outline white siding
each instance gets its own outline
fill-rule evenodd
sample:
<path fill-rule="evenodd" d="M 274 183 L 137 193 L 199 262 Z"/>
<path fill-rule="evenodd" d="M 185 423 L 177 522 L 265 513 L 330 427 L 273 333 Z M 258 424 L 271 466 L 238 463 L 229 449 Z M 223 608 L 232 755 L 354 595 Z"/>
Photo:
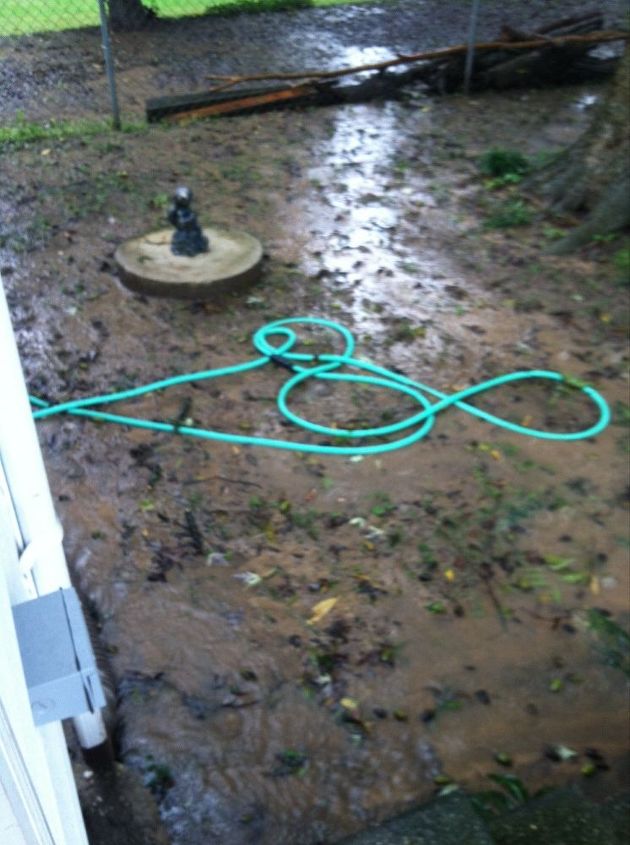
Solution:
<path fill-rule="evenodd" d="M 77 824 L 75 811 L 62 816 L 60 809 L 66 802 L 79 806 L 61 724 L 56 722 L 38 729 L 34 724 L 13 621 L 9 585 L 18 566 L 17 553 L 8 512 L 6 495 L 0 494 L 0 641 L 3 645 L 0 649 L 0 783 L 2 790 L 0 805 L 0 832 L 17 822 L 26 845 L 88 845 L 79 812 Z M 2 836 L 0 845 L 13 845 L 14 839 Z M 15 838 L 16 845 L 22 840 Z"/>
<path fill-rule="evenodd" d="M 22 834 L 21 830 L 5 791 L 0 782 L 0 843 L 11 843 L 11 845 L 29 845 Z"/>

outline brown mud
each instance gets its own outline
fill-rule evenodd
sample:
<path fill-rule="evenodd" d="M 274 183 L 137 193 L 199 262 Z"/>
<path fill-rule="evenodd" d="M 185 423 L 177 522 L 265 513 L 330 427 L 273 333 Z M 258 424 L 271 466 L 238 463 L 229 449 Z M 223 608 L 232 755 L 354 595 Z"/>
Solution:
<path fill-rule="evenodd" d="M 626 680 L 589 623 L 594 607 L 619 624 L 627 623 L 626 291 L 610 258 L 615 245 L 597 243 L 572 258 L 549 258 L 544 249 L 571 220 L 550 220 L 533 204 L 531 224 L 503 230 L 483 227 L 496 205 L 517 198 L 519 186 L 498 191 L 485 186 L 476 161 L 490 146 L 510 147 L 532 156 L 568 144 L 588 122 L 592 88 L 431 100 L 414 91 L 402 102 L 251 116 L 134 134 L 37 143 L 4 156 L 5 249 L 2 264 L 30 391 L 51 400 L 102 393 L 179 373 L 225 366 L 254 357 L 250 336 L 263 322 L 306 314 L 340 320 L 356 334 L 358 355 L 447 391 L 515 369 L 556 369 L 593 384 L 613 408 L 613 424 L 596 439 L 560 444 L 511 435 L 451 409 L 439 418 L 427 440 L 406 449 L 359 460 L 227 445 L 65 418 L 41 422 L 39 431 L 76 581 L 91 603 L 118 682 L 119 760 L 140 773 L 158 803 L 172 843 L 330 843 L 433 795 L 446 776 L 471 790 L 487 787 L 487 773 L 509 770 L 531 788 L 579 780 L 595 749 L 602 762 L 588 784 L 599 795 L 622 784 L 626 736 Z M 135 297 L 117 282 L 112 253 L 121 241 L 162 225 L 165 202 L 180 181 L 193 186 L 202 222 L 248 230 L 265 244 L 263 281 L 247 296 L 206 305 Z M 272 367 L 250 374 L 157 393 L 119 407 L 126 413 L 248 434 L 314 440 L 279 421 L 274 402 L 286 372 Z M 295 393 L 294 410 L 316 421 L 368 428 L 410 412 L 406 401 L 369 388 L 312 383 Z M 593 421 L 592 409 L 573 391 L 525 384 L 486 396 L 478 404 L 521 423 L 558 430 L 582 429 Z M 334 338 L 305 330 L 305 350 L 339 349 Z"/>

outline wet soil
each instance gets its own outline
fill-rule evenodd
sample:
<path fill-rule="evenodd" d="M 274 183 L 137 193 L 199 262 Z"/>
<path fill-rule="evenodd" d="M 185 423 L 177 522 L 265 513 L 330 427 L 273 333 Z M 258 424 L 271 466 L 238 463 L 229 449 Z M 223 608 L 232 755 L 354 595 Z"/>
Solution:
<path fill-rule="evenodd" d="M 198 17 L 154 21 L 138 31 L 110 33 L 118 100 L 124 121 L 143 119 L 147 97 L 204 91 L 214 85 L 214 76 L 333 69 L 384 60 L 423 50 L 463 43 L 467 41 L 471 5 L 469 0 L 445 3 L 441 0 L 396 0 L 392 2 L 289 11 L 283 13 Z M 104 116 L 110 113 L 111 103 L 99 27 L 57 32 L 40 32 L 24 37 L 0 37 L 0 113 L 6 120 L 18 117 L 49 119 Z M 586 10 L 583 2 L 564 0 L 551 4 L 543 0 L 489 0 L 480 5 L 477 32 L 480 40 L 497 37 L 504 22 L 527 30 Z M 607 28 L 621 24 L 627 11 L 623 0 L 601 0 L 597 5 L 604 15 Z M 46 29 L 47 19 L 32 11 L 34 26 Z"/>
<path fill-rule="evenodd" d="M 185 372 L 225 366 L 254 357 L 250 336 L 262 323 L 290 315 L 337 318 L 357 337 L 357 354 L 446 391 L 514 369 L 557 369 L 595 385 L 613 408 L 613 424 L 595 440 L 557 444 L 508 434 L 453 410 L 441 416 L 427 440 L 411 448 L 361 460 L 233 446 L 64 418 L 44 422 L 38 427 L 76 581 L 95 614 L 118 686 L 118 751 L 121 763 L 140 774 L 175 845 L 331 843 L 433 795 L 446 776 L 472 790 L 486 787 L 488 773 L 509 770 L 531 788 L 578 779 L 595 752 L 600 762 L 587 785 L 601 796 L 621 785 L 626 735 L 626 683 L 613 647 L 594 630 L 592 617 L 627 624 L 627 290 L 610 257 L 616 244 L 597 243 L 572 258 L 554 259 L 545 249 L 572 220 L 551 218 L 532 200 L 532 223 L 507 230 L 483 226 L 498 205 L 518 198 L 519 186 L 491 190 L 478 172 L 478 156 L 492 146 L 516 148 L 532 156 L 569 144 L 587 123 L 601 88 L 564 89 L 429 100 L 417 89 L 401 101 L 215 120 L 181 128 L 38 143 L 3 155 L 3 271 L 30 391 L 52 401 L 103 392 Z M 118 282 L 112 253 L 121 241 L 161 226 L 169 193 L 182 181 L 193 184 L 202 221 L 249 231 L 266 245 L 263 281 L 248 295 L 207 305 L 135 297 Z M 278 418 L 274 398 L 287 373 L 279 367 L 162 392 L 119 406 L 123 413 L 286 439 L 310 439 Z M 312 383 L 295 395 L 296 412 L 341 427 L 372 427 L 410 412 L 404 400 L 364 386 Z M 573 391 L 520 385 L 483 398 L 483 406 L 520 423 L 559 430 L 581 429 L 593 421 L 592 409 Z M 305 350 L 337 350 L 335 337 L 305 329 L 300 338 Z"/>

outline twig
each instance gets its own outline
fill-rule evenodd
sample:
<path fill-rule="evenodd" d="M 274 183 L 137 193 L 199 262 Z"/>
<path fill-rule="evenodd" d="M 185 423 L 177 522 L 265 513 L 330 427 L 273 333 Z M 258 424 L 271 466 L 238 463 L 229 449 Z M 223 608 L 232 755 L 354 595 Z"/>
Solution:
<path fill-rule="evenodd" d="M 238 484 L 246 486 L 250 486 L 259 488 L 263 488 L 261 484 L 243 479 L 234 479 L 220 475 L 214 475 L 201 478 L 188 479 L 181 483 L 188 485 L 208 482 L 209 481 L 215 479 L 229 483 Z"/>
<path fill-rule="evenodd" d="M 307 70 L 299 72 L 269 72 L 238 76 L 207 75 L 206 79 L 219 80 L 221 84 L 209 90 L 209 94 L 217 93 L 242 83 L 267 80 L 306 80 L 329 79 L 371 71 L 378 71 L 400 65 L 432 60 L 438 61 L 464 54 L 468 48 L 466 43 L 441 49 L 406 55 L 399 55 L 393 59 L 345 68 L 327 71 Z M 508 50 L 529 50 L 539 48 L 561 47 L 565 45 L 599 43 L 630 39 L 630 33 L 612 30 L 580 35 L 571 35 L 554 37 L 546 36 L 527 41 L 503 41 L 483 42 L 475 45 L 475 51 Z"/>
<path fill-rule="evenodd" d="M 480 568 L 480 576 L 486 588 L 489 597 L 497 613 L 501 625 L 504 630 L 507 630 L 507 620 L 504 608 L 503 607 L 498 599 L 492 586 L 491 581 L 494 576 L 491 566 L 488 564 L 483 564 Z"/>

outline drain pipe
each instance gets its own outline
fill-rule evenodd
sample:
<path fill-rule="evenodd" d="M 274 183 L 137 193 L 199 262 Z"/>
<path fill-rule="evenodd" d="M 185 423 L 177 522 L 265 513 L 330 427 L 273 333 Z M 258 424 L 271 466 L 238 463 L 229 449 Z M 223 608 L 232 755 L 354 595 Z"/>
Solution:
<path fill-rule="evenodd" d="M 4 474 L 13 505 L 21 542 L 20 553 L 20 573 L 25 599 L 38 597 L 70 587 L 71 583 L 62 542 L 62 529 L 56 515 L 24 380 L 3 285 L 0 277 L 0 395 L 2 402 L 0 413 L 0 457 Z M 72 718 L 81 747 L 85 750 L 104 745 L 109 740 L 101 711 L 97 709 Z"/>

